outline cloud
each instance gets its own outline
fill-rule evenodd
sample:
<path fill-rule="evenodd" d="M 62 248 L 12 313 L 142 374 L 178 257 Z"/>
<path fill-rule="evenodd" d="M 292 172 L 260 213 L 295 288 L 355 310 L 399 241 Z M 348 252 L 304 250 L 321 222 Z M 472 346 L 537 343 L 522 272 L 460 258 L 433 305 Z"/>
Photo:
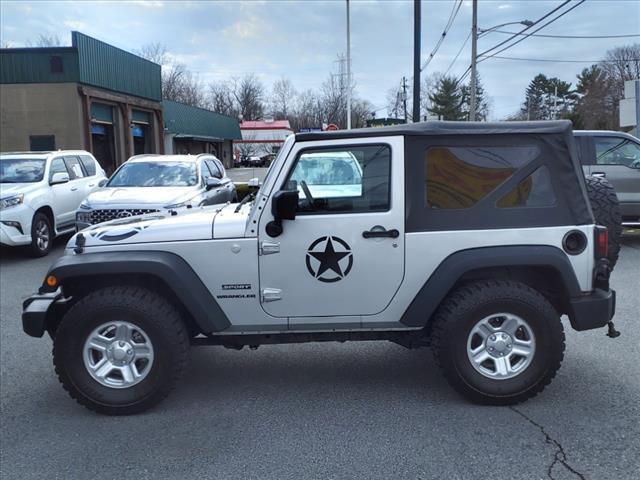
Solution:
<path fill-rule="evenodd" d="M 77 20 L 64 20 L 63 25 L 67 28 L 71 30 L 79 31 L 83 30 L 87 28 L 87 26 L 86 22 L 81 21 Z"/>
<path fill-rule="evenodd" d="M 163 8 L 164 6 L 164 2 L 159 0 L 132 0 L 131 3 L 145 8 L 150 8 L 154 9 Z"/>

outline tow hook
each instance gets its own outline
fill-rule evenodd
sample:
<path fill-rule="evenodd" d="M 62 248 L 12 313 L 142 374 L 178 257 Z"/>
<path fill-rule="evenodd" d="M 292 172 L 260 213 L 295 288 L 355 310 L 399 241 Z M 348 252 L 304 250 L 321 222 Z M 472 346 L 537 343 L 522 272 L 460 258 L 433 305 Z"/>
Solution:
<path fill-rule="evenodd" d="M 608 330 L 606 335 L 611 338 L 615 338 L 619 337 L 621 333 L 615 329 L 615 326 L 613 321 L 609 321 L 607 324 Z"/>

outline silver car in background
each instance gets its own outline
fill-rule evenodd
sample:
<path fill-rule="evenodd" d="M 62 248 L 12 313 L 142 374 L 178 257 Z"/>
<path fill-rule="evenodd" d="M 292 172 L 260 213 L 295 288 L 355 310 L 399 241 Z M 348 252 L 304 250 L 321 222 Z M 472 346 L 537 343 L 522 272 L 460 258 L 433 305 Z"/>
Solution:
<path fill-rule="evenodd" d="M 235 201 L 237 197 L 235 185 L 227 176 L 222 163 L 214 156 L 210 154 L 198 155 L 139 155 L 131 158 L 117 169 L 104 187 L 88 196 L 80 205 L 76 213 L 76 230 L 81 230 L 91 225 L 116 219 L 182 208 L 189 208 Z"/>

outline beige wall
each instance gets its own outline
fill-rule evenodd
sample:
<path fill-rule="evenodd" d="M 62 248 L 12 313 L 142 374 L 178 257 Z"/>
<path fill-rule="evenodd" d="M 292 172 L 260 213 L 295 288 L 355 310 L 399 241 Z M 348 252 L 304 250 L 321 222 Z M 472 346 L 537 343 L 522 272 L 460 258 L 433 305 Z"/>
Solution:
<path fill-rule="evenodd" d="M 21 151 L 30 149 L 29 135 L 55 135 L 55 149 L 85 149 L 82 119 L 82 107 L 76 83 L 47 84 L 0 84 L 0 151 Z"/>

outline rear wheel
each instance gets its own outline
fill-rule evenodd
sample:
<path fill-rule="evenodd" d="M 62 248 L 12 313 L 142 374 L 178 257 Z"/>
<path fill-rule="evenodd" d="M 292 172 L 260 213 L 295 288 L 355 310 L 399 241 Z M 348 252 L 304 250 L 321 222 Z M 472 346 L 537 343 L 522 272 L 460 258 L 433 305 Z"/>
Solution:
<path fill-rule="evenodd" d="M 553 307 L 540 293 L 521 283 L 506 281 L 488 281 L 472 283 L 456 290 L 443 302 L 434 319 L 431 344 L 436 360 L 448 382 L 460 393 L 471 401 L 482 404 L 503 405 L 516 404 L 534 396 L 550 383 L 561 364 L 564 350 L 564 332 L 559 316 Z"/>
<path fill-rule="evenodd" d="M 586 180 L 587 191 L 590 202 L 596 223 L 608 228 L 608 254 L 609 266 L 612 271 L 618 259 L 621 246 L 620 241 L 623 232 L 622 219 L 618 198 L 612 185 L 605 178 L 589 176 Z"/>
<path fill-rule="evenodd" d="M 31 241 L 30 250 L 32 255 L 36 257 L 41 257 L 47 255 L 51 249 L 53 241 L 53 231 L 51 222 L 46 214 L 42 213 L 36 213 L 33 218 L 31 229 Z"/>
<path fill-rule="evenodd" d="M 117 415 L 138 413 L 151 407 L 165 398 L 175 385 L 185 366 L 189 345 L 189 338 L 184 324 L 176 308 L 154 292 L 139 287 L 108 287 L 89 294 L 76 303 L 63 318 L 56 332 L 53 353 L 55 369 L 63 386 L 76 401 L 90 409 L 105 414 Z"/>

